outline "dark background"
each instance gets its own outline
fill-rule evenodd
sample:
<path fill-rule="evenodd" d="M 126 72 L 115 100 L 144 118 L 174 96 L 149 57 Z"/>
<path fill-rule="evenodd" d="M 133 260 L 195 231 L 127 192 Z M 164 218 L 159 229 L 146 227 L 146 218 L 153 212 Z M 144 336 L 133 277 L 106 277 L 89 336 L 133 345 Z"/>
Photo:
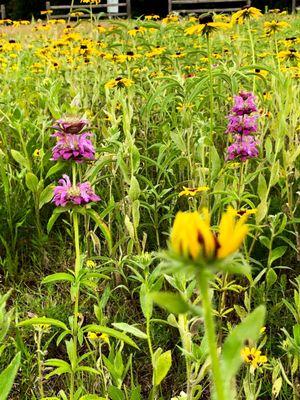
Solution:
<path fill-rule="evenodd" d="M 45 9 L 45 0 L 0 0 L 0 4 L 6 4 L 7 17 L 14 19 L 30 19 L 34 16 L 36 18 L 40 17 L 39 12 Z M 137 16 L 154 13 L 162 16 L 167 13 L 167 6 L 168 0 L 131 0 L 132 6 L 133 16 Z M 291 6 L 291 0 L 287 1 L 281 0 L 252 0 L 252 5 L 263 10 L 266 6 L 270 8 L 281 8 L 285 9 Z M 72 0 L 52 0 L 51 4 L 70 4 Z M 79 0 L 77 0 L 78 4 Z"/>

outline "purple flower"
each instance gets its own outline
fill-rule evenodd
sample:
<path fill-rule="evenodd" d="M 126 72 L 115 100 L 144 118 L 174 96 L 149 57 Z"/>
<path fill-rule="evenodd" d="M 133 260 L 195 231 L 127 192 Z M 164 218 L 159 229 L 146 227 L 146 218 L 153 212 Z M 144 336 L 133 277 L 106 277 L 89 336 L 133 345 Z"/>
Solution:
<path fill-rule="evenodd" d="M 68 134 L 76 134 L 80 133 L 88 124 L 90 122 L 86 119 L 75 117 L 68 117 L 57 120 L 55 124 L 57 124 L 52 128 L 56 129 L 61 132 Z"/>
<path fill-rule="evenodd" d="M 82 134 L 75 134 L 56 132 L 51 136 L 59 138 L 58 139 L 57 143 L 52 150 L 53 160 L 57 161 L 58 159 L 67 160 L 73 160 L 79 162 L 86 160 L 93 160 L 95 153 L 95 149 L 92 143 L 88 138 L 92 136 L 92 133 L 87 132 Z"/>
<path fill-rule="evenodd" d="M 242 161 L 246 161 L 247 159 L 257 157 L 259 153 L 258 147 L 258 143 L 254 137 L 250 136 L 242 136 L 236 135 L 235 138 L 235 142 L 227 148 L 228 155 L 227 159 L 232 160 L 238 158 Z"/>
<path fill-rule="evenodd" d="M 255 95 L 251 92 L 240 92 L 238 96 L 234 96 L 234 104 L 231 111 L 237 115 L 251 114 L 252 112 L 256 112 L 258 111 L 257 107 L 255 103 L 256 99 Z"/>
<path fill-rule="evenodd" d="M 246 114 L 244 115 L 230 115 L 227 117 L 229 121 L 228 124 L 226 133 L 237 133 L 247 135 L 257 132 L 258 128 L 257 119 L 258 119 L 258 115 L 253 115 L 251 116 Z"/>
<path fill-rule="evenodd" d="M 70 203 L 76 205 L 83 205 L 87 204 L 91 202 L 96 202 L 101 200 L 100 197 L 95 194 L 89 182 L 77 183 L 75 187 L 72 185 L 70 179 L 68 175 L 64 174 L 62 179 L 59 180 L 59 185 L 54 188 L 54 196 L 52 201 L 54 202 L 56 206 L 60 206 L 64 207 Z"/>

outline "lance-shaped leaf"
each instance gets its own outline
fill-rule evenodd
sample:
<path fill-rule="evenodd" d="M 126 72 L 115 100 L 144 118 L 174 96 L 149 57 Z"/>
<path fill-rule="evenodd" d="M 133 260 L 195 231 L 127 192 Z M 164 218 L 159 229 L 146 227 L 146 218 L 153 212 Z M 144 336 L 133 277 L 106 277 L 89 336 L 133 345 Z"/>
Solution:
<path fill-rule="evenodd" d="M 90 325 L 88 325 L 84 327 L 84 331 L 86 332 L 90 332 L 103 333 L 120 340 L 138 349 L 138 347 L 134 341 L 129 337 L 125 334 L 114 329 L 107 327 L 94 324 Z"/>

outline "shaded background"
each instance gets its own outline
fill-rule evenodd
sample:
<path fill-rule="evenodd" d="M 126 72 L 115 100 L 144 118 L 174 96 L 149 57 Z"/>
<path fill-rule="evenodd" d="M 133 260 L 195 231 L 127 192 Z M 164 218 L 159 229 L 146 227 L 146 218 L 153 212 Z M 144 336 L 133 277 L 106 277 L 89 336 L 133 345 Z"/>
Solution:
<path fill-rule="evenodd" d="M 45 9 L 45 0 L 0 0 L 0 3 L 6 5 L 7 17 L 14 19 L 31 19 L 32 17 L 39 18 L 40 16 L 40 11 Z M 131 0 L 132 6 L 133 16 L 137 16 L 154 13 L 164 16 L 167 12 L 167 6 L 168 0 Z M 263 9 L 266 7 L 273 8 L 279 8 L 286 9 L 291 6 L 291 1 L 277 0 L 255 0 L 251 2 L 253 6 Z M 52 0 L 51 4 L 70 4 L 71 0 Z"/>

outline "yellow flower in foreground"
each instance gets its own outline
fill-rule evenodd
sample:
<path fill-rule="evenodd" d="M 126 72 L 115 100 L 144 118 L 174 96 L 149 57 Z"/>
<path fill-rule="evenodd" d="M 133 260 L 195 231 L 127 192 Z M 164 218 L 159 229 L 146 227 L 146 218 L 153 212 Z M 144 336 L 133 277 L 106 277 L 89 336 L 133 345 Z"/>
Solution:
<path fill-rule="evenodd" d="M 249 364 L 255 369 L 263 364 L 267 363 L 267 357 L 263 355 L 261 355 L 261 351 L 253 347 L 252 348 L 246 347 L 241 351 L 241 355 L 245 363 Z"/>
<path fill-rule="evenodd" d="M 232 15 L 232 22 L 235 23 L 241 24 L 245 21 L 244 20 L 252 18 L 257 19 L 261 17 L 262 15 L 261 11 L 258 9 L 254 7 L 246 7 L 236 12 Z"/>
<path fill-rule="evenodd" d="M 204 209 L 201 215 L 197 212 L 181 212 L 177 213 L 172 230 L 170 239 L 172 249 L 178 254 L 186 257 L 190 257 L 195 260 L 199 258 L 206 258 L 210 259 L 214 256 L 215 250 L 215 239 L 210 227 L 210 220 L 208 210 Z"/>
<path fill-rule="evenodd" d="M 170 244 L 173 251 L 179 255 L 190 258 L 194 260 L 201 259 L 211 260 L 216 259 L 223 259 L 236 252 L 242 243 L 248 232 L 248 227 L 245 223 L 247 218 L 247 213 L 238 218 L 237 211 L 230 207 L 222 216 L 219 227 L 219 233 L 217 237 L 212 231 L 210 224 L 210 215 L 207 209 L 203 209 L 201 213 L 195 212 L 180 212 L 176 215 L 170 238 Z"/>
<path fill-rule="evenodd" d="M 273 34 L 279 31 L 284 28 L 289 27 L 289 25 L 287 22 L 283 21 L 276 21 L 274 20 L 270 22 L 268 21 L 264 22 L 264 28 L 266 32 L 266 34 Z"/>
<path fill-rule="evenodd" d="M 201 192 L 209 190 L 210 189 L 206 186 L 194 188 L 190 188 L 183 186 L 183 192 L 182 190 L 179 194 L 179 196 L 187 196 L 194 197 L 197 193 L 201 193 Z"/>

